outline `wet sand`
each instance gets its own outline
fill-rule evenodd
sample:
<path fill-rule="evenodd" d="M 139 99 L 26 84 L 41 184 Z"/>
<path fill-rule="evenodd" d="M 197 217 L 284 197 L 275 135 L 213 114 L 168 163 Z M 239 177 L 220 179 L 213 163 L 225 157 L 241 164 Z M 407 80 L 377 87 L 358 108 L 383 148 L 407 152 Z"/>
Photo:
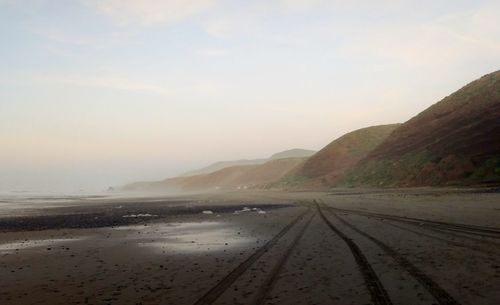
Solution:
<path fill-rule="evenodd" d="M 288 304 L 498 304 L 500 297 L 500 194 L 496 192 L 415 189 L 394 191 L 367 190 L 362 192 L 349 190 L 326 193 L 310 193 L 246 192 L 182 196 L 171 198 L 96 198 L 58 201 L 51 204 L 2 209 L 0 220 L 0 304 Z"/>

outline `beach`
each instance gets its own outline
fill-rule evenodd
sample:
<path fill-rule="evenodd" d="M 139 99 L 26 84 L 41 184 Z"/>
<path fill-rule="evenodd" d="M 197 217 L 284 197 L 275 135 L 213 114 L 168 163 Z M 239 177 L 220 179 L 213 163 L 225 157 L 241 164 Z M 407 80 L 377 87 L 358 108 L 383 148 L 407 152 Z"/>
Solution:
<path fill-rule="evenodd" d="M 399 190 L 347 190 L 331 192 L 242 192 L 199 194 L 172 196 L 98 197 L 62 199 L 46 198 L 41 202 L 11 207 L 14 203 L 3 202 L 0 224 L 0 304 L 344 304 L 498 304 L 500 280 L 500 195 L 494 190 L 417 189 Z"/>

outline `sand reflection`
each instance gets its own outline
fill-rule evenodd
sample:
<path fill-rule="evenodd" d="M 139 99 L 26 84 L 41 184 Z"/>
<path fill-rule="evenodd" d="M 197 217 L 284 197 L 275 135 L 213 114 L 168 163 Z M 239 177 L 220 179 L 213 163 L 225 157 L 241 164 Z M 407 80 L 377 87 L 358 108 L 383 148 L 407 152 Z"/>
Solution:
<path fill-rule="evenodd" d="M 143 227 L 135 226 L 128 229 L 141 229 L 142 235 L 137 244 L 141 247 L 149 247 L 160 251 L 179 252 L 192 252 L 223 251 L 244 246 L 256 241 L 255 239 L 244 235 L 235 227 L 228 223 L 212 221 L 208 222 L 188 222 L 170 223 L 166 225 Z M 121 230 L 128 228 L 122 227 Z"/>

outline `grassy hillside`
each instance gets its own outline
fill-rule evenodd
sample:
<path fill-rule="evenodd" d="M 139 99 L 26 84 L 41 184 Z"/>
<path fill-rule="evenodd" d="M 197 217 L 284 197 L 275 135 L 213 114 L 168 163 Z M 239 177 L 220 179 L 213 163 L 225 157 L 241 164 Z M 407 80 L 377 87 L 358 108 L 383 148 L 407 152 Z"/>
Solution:
<path fill-rule="evenodd" d="M 370 153 L 341 181 L 341 185 L 354 186 L 364 185 L 377 186 L 417 186 L 432 185 L 500 183 L 500 71 L 486 75 L 471 83 L 427 109 L 398 128 L 380 145 Z"/>
<path fill-rule="evenodd" d="M 331 186 L 335 184 L 349 170 L 391 134 L 400 124 L 375 126 L 361 129 L 351 132 L 337 139 L 329 144 L 311 157 L 302 165 L 291 172 L 275 185 L 280 187 L 312 189 Z"/>

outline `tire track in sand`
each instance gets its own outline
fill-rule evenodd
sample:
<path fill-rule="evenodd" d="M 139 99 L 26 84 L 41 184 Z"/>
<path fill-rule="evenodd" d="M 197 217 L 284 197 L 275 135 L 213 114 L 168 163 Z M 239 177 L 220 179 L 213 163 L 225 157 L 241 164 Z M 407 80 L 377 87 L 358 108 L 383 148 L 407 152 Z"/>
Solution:
<path fill-rule="evenodd" d="M 400 265 L 424 287 L 441 305 L 460 305 L 460 303 L 456 300 L 445 290 L 441 287 L 425 273 L 419 269 L 403 256 L 386 244 L 367 233 L 363 231 L 336 214 L 332 208 L 327 210 L 335 217 L 344 224 L 368 239 L 377 245 Z"/>
<path fill-rule="evenodd" d="M 277 234 L 270 240 L 265 244 L 257 250 L 249 257 L 234 269 L 221 280 L 200 298 L 193 305 L 206 305 L 213 304 L 235 281 L 248 269 L 265 253 L 277 243 L 286 233 L 310 211 L 308 208 L 306 211 L 302 213 L 293 220 L 287 225 Z"/>
<path fill-rule="evenodd" d="M 280 274 L 282 269 L 289 257 L 292 252 L 295 248 L 309 226 L 311 222 L 316 215 L 316 213 L 314 213 L 296 236 L 293 241 L 288 247 L 283 255 L 274 267 L 270 274 L 268 276 L 255 297 L 254 297 L 253 301 L 248 304 L 251 305 L 258 305 L 263 304 L 268 294 L 273 288 L 278 279 L 279 274 Z"/>
<path fill-rule="evenodd" d="M 321 217 L 326 223 L 330 229 L 336 233 L 349 247 L 353 255 L 365 281 L 365 283 L 371 295 L 372 301 L 375 305 L 392 305 L 392 302 L 386 290 L 375 272 L 365 256 L 360 249 L 354 242 L 353 240 L 348 237 L 330 222 L 323 212 L 319 205 L 316 203 L 317 209 Z"/>

